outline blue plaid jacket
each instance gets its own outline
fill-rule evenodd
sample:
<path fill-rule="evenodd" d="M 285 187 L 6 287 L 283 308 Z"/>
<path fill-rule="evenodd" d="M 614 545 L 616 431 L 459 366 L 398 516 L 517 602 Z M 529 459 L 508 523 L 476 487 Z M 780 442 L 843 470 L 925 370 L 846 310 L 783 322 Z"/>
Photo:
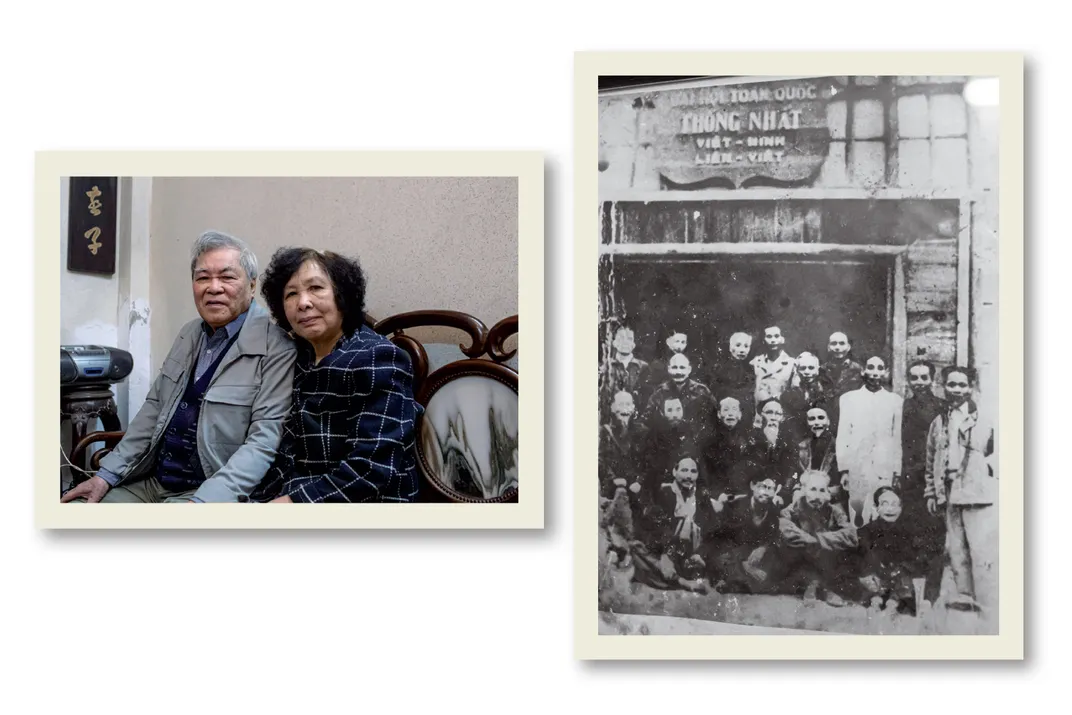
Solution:
<path fill-rule="evenodd" d="M 364 325 L 342 341 L 317 365 L 311 345 L 299 339 L 293 390 L 293 407 L 287 418 L 277 457 L 259 487 L 251 494 L 251 501 L 267 501 L 285 494 L 296 502 L 414 502 L 418 489 L 415 449 L 416 423 L 422 409 L 413 397 L 413 374 L 408 353 Z"/>

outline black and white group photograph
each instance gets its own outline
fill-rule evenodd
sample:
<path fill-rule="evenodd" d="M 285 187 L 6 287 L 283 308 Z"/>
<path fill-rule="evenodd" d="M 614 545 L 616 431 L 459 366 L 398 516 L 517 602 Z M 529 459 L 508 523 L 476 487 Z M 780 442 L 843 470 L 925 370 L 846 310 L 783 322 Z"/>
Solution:
<path fill-rule="evenodd" d="M 599 96 L 599 350 L 598 369 L 599 587 L 600 634 L 705 633 L 713 622 L 799 633 L 890 635 L 990 635 L 999 633 L 998 306 L 998 80 L 995 76 L 831 76 L 794 78 L 601 76 Z"/>

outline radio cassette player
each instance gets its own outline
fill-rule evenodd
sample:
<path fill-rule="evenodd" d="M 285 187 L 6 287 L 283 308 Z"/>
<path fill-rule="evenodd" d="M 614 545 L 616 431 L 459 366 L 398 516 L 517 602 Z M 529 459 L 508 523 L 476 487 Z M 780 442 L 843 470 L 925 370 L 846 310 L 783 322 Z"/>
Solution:
<path fill-rule="evenodd" d="M 129 375 L 133 367 L 133 359 L 130 353 L 119 349 L 94 345 L 61 345 L 60 381 L 62 387 L 76 387 L 82 385 L 107 384 L 120 382 Z"/>

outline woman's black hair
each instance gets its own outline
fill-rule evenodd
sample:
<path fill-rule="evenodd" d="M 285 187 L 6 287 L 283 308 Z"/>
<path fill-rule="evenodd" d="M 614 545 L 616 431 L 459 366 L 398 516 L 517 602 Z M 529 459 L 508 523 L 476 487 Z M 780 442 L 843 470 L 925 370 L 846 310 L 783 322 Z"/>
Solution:
<path fill-rule="evenodd" d="M 881 495 L 888 492 L 894 494 L 903 504 L 903 498 L 899 491 L 890 486 L 881 486 L 873 493 L 873 502 L 875 507 L 878 508 Z"/>
<path fill-rule="evenodd" d="M 261 292 L 275 321 L 284 331 L 291 332 L 292 328 L 286 316 L 284 306 L 284 289 L 287 283 L 305 262 L 312 261 L 320 265 L 328 275 L 332 285 L 336 305 L 342 316 L 342 331 L 347 337 L 360 328 L 364 321 L 366 278 L 357 260 L 329 251 L 319 251 L 309 248 L 282 247 L 275 252 L 263 274 Z"/>

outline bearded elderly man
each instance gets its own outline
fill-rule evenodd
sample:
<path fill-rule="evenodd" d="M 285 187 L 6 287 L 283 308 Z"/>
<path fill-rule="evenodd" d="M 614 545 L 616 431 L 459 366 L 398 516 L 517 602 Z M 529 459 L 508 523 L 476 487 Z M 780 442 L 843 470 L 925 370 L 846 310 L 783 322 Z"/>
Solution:
<path fill-rule="evenodd" d="M 63 494 L 61 502 L 243 502 L 263 478 L 275 456 L 281 438 L 283 422 L 291 406 L 295 348 L 289 337 L 269 319 L 268 311 L 252 301 L 257 279 L 257 258 L 243 241 L 220 232 L 205 232 L 194 243 L 191 265 L 194 301 L 200 318 L 187 323 L 180 331 L 144 402 L 118 446 L 103 459 L 96 475 Z"/>

